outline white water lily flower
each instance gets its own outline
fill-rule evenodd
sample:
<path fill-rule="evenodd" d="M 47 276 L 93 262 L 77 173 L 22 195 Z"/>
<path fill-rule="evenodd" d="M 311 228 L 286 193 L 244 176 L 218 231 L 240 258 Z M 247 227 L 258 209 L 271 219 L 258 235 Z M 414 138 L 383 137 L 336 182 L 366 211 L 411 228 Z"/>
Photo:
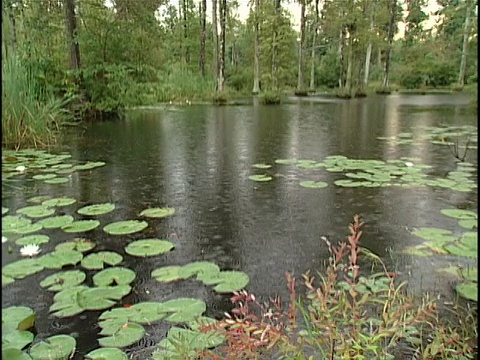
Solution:
<path fill-rule="evenodd" d="M 24 172 L 26 169 L 26 167 L 22 165 L 20 165 L 16 167 L 15 170 L 19 172 Z"/>
<path fill-rule="evenodd" d="M 412 167 L 415 165 L 411 162 L 405 162 L 405 165 L 408 167 Z"/>
<path fill-rule="evenodd" d="M 33 244 L 29 244 L 22 247 L 20 250 L 21 255 L 25 257 L 32 257 L 38 255 L 41 251 L 40 247 L 37 245 Z"/>
<path fill-rule="evenodd" d="M 2 236 L 2 243 L 4 243 L 8 241 L 8 238 L 4 236 Z"/>

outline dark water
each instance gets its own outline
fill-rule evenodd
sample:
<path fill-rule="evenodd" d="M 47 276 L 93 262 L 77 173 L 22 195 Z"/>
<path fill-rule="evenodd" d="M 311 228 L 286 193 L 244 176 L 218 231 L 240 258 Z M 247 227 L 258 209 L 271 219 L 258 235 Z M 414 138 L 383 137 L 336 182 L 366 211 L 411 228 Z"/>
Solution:
<path fill-rule="evenodd" d="M 275 159 L 286 158 L 321 160 L 328 155 L 343 155 L 353 158 L 388 160 L 404 156 L 422 158 L 422 163 L 433 165 L 432 173 L 442 176 L 455 168 L 455 161 L 448 148 L 425 141 L 418 146 L 392 144 L 376 138 L 412 131 L 414 126 L 461 125 L 476 125 L 477 118 L 465 111 L 470 98 L 463 95 L 436 95 L 430 96 L 392 95 L 387 97 L 374 96 L 358 100 L 304 99 L 295 104 L 264 107 L 258 104 L 226 107 L 193 106 L 134 112 L 123 121 L 96 123 L 66 138 L 63 145 L 77 160 L 104 161 L 108 164 L 89 173 L 74 174 L 70 184 L 58 187 L 33 183 L 28 194 L 17 193 L 2 200 L 3 205 L 15 209 L 25 205 L 25 200 L 33 195 L 72 196 L 78 200 L 70 212 L 84 205 L 112 201 L 118 206 L 114 212 L 100 217 L 102 225 L 88 235 L 98 243 L 96 250 L 110 249 L 124 254 L 124 246 L 134 239 L 153 237 L 168 239 L 176 244 L 175 251 L 162 256 L 140 259 L 125 258 L 124 264 L 137 273 L 133 294 L 124 299 L 124 304 L 142 301 L 162 301 L 183 296 L 201 298 L 207 302 L 209 316 L 220 316 L 228 307 L 228 296 L 220 295 L 192 280 L 171 284 L 160 284 L 149 277 L 153 269 L 167 265 L 180 265 L 199 260 L 215 261 L 222 269 L 242 270 L 250 276 L 248 290 L 263 298 L 277 293 L 287 297 L 284 275 L 287 271 L 299 276 L 309 269 L 320 269 L 328 255 L 326 245 L 319 239 L 323 235 L 333 241 L 344 239 L 353 214 L 360 214 L 366 222 L 362 244 L 382 257 L 409 282 L 411 291 L 438 293 L 444 298 L 454 297 L 451 280 L 434 270 L 459 262 L 453 257 L 416 258 L 399 254 L 405 246 L 418 244 L 422 241 L 409 233 L 416 227 L 445 227 L 457 230 L 456 221 L 440 215 L 440 209 L 454 207 L 477 210 L 477 194 L 437 188 L 338 188 L 332 182 L 342 175 L 319 170 L 307 170 L 273 163 Z M 2 297 L 2 307 L 17 305 L 32 306 L 38 313 L 37 329 L 40 336 L 74 332 L 78 337 L 78 353 L 83 354 L 97 347 L 97 312 L 89 312 L 73 319 L 55 319 L 47 315 L 53 294 L 40 288 L 38 282 L 52 272 L 45 271 L 5 287 Z M 145 207 L 175 207 L 176 216 L 160 220 L 149 220 L 150 227 L 141 233 L 128 236 L 108 236 L 100 229 L 109 222 L 136 218 Z M 251 168 L 254 163 L 267 163 L 275 165 L 265 172 L 276 176 L 272 182 L 258 183 L 248 180 L 249 175 L 265 171 Z M 53 241 L 43 247 L 44 252 L 50 251 L 58 242 L 75 238 L 56 230 L 49 233 Z M 326 189 L 306 189 L 297 185 L 300 180 L 322 180 L 330 184 Z M 147 330 L 157 341 L 166 330 L 161 327 Z M 2 266 L 19 257 L 3 251 Z M 476 151 L 470 151 L 466 161 L 477 163 Z"/>

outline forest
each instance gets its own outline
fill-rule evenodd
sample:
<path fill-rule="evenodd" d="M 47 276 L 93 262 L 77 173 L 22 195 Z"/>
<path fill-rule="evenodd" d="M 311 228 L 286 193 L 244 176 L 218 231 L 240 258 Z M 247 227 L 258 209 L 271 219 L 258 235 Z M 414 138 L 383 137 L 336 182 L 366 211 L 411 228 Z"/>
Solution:
<path fill-rule="evenodd" d="M 298 0 L 300 30 L 295 30 L 291 2 L 284 0 L 249 0 L 248 5 L 249 12 L 245 21 L 240 21 L 238 0 L 178 0 L 111 0 L 8 0 L 2 2 L 2 59 L 3 91 L 2 124 L 4 144 L 13 137 L 23 136 L 32 139 L 27 133 L 48 132 L 66 118 L 97 118 L 103 114 L 114 114 L 125 108 L 169 102 L 212 101 L 220 104 L 230 98 L 259 94 L 276 102 L 282 93 L 304 95 L 316 92 L 329 92 L 343 98 L 364 96 L 373 91 L 388 94 L 391 90 L 442 88 L 454 91 L 477 88 L 477 0 Z M 431 15 L 426 6 L 434 1 L 439 10 L 434 13 L 437 20 L 433 27 L 426 27 L 425 22 Z M 29 123 L 30 130 L 24 131 L 24 123 Z M 404 28 L 403 36 L 398 36 L 400 27 Z"/>

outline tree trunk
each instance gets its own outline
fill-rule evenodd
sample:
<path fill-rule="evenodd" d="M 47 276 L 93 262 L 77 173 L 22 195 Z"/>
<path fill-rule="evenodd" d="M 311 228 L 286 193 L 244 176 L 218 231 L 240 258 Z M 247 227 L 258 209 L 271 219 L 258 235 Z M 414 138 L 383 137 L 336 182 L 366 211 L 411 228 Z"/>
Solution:
<path fill-rule="evenodd" d="M 219 54 L 218 31 L 217 16 L 217 0 L 212 0 L 212 15 L 213 49 L 213 70 L 215 78 L 216 79 L 218 79 L 219 73 L 219 64 L 218 60 Z M 215 83 L 218 84 L 218 81 Z M 218 86 L 217 89 L 218 91 Z"/>
<path fill-rule="evenodd" d="M 275 0 L 275 6 L 273 30 L 272 45 L 272 67 L 271 71 L 272 85 L 273 90 L 276 91 L 278 90 L 277 67 L 277 54 L 278 48 L 277 44 L 278 30 L 278 21 L 280 10 L 281 0 Z"/>
<path fill-rule="evenodd" d="M 372 42 L 370 39 L 366 52 L 364 68 L 363 88 L 365 91 L 368 85 L 369 75 L 370 66 L 371 62 L 372 46 L 373 48 Z M 374 30 L 375 20 L 374 22 L 375 17 L 375 13 L 377 2 L 376 0 L 375 0 L 371 9 L 370 30 L 370 34 L 373 34 Z"/>
<path fill-rule="evenodd" d="M 397 0 L 390 0 L 389 3 L 390 18 L 389 21 L 387 39 L 388 42 L 386 52 L 384 70 L 383 87 L 384 89 L 388 88 L 389 84 L 389 77 L 391 57 L 392 48 L 394 33 L 394 29 L 395 25 L 396 17 Z"/>
<path fill-rule="evenodd" d="M 259 0 L 255 0 L 254 5 L 254 35 L 255 39 L 254 48 L 254 81 L 252 93 L 256 96 L 260 91 L 260 63 L 259 59 L 260 53 L 259 26 L 258 14 L 259 12 Z"/>
<path fill-rule="evenodd" d="M 304 86 L 303 75 L 303 52 L 305 37 L 305 0 L 300 0 L 301 9 L 300 26 L 300 40 L 298 46 L 298 68 L 297 87 L 297 91 L 303 91 Z"/>
<path fill-rule="evenodd" d="M 351 98 L 353 94 L 353 65 L 354 61 L 353 50 L 353 34 L 351 30 L 348 31 L 349 36 L 348 41 L 348 48 L 347 69 L 345 84 L 346 92 Z"/>
<path fill-rule="evenodd" d="M 318 7 L 319 3 L 319 0 L 315 0 L 315 16 L 313 34 L 312 44 L 311 55 L 311 59 L 310 80 L 310 85 L 309 87 L 311 91 L 315 91 L 315 54 L 316 40 L 318 29 L 319 15 L 319 11 Z"/>
<path fill-rule="evenodd" d="M 187 43 L 188 39 L 188 29 L 187 14 L 188 8 L 187 1 L 189 0 L 182 0 L 181 2 L 183 21 L 183 34 L 184 54 L 184 62 L 186 66 L 190 63 L 189 54 L 189 48 Z"/>
<path fill-rule="evenodd" d="M 458 86 L 462 87 L 464 86 L 466 70 L 467 60 L 468 44 L 470 32 L 470 16 L 471 10 L 470 5 L 470 1 L 467 0 L 466 5 L 466 12 L 464 29 L 463 40 L 460 69 L 459 73 L 458 82 Z"/>
<path fill-rule="evenodd" d="M 66 18 L 67 36 L 69 43 L 70 65 L 71 70 L 80 70 L 80 50 L 77 38 L 77 28 L 75 10 L 75 0 L 64 0 L 65 12 Z"/>
<path fill-rule="evenodd" d="M 220 54 L 218 64 L 219 62 L 219 68 L 217 80 L 217 88 L 218 92 L 223 92 L 225 83 L 225 63 L 226 31 L 226 27 L 227 7 L 226 0 L 220 0 L 220 8 L 219 6 L 220 14 L 220 25 L 221 29 L 220 44 Z"/>
<path fill-rule="evenodd" d="M 344 35 L 344 30 L 343 27 L 340 31 L 339 37 L 338 56 L 340 66 L 339 75 L 339 81 L 338 79 L 339 84 L 339 88 L 341 89 L 345 86 L 344 79 L 344 40 L 345 36 Z"/>
<path fill-rule="evenodd" d="M 205 76 L 205 66 L 206 54 L 205 56 L 206 48 L 206 0 L 201 0 L 200 5 L 201 29 L 200 55 L 199 64 L 200 71 L 203 77 Z"/>

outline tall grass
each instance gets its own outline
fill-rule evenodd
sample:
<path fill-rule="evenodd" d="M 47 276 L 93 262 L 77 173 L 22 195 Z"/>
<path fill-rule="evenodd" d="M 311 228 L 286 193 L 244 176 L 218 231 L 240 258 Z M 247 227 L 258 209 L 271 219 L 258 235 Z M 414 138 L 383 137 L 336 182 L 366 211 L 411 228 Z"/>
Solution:
<path fill-rule="evenodd" d="M 211 100 L 215 92 L 215 84 L 213 79 L 203 77 L 195 72 L 183 71 L 179 69 L 175 69 L 168 74 L 160 75 L 160 81 L 156 90 L 156 96 L 158 101 L 163 102 L 189 100 Z"/>
<path fill-rule="evenodd" d="M 65 102 L 57 98 L 51 93 L 41 88 L 35 78 L 34 71 L 21 62 L 18 58 L 11 57 L 2 61 L 2 147 L 18 149 L 24 147 L 38 147 L 50 145 L 55 141 L 60 124 L 69 116 L 64 108 Z"/>

